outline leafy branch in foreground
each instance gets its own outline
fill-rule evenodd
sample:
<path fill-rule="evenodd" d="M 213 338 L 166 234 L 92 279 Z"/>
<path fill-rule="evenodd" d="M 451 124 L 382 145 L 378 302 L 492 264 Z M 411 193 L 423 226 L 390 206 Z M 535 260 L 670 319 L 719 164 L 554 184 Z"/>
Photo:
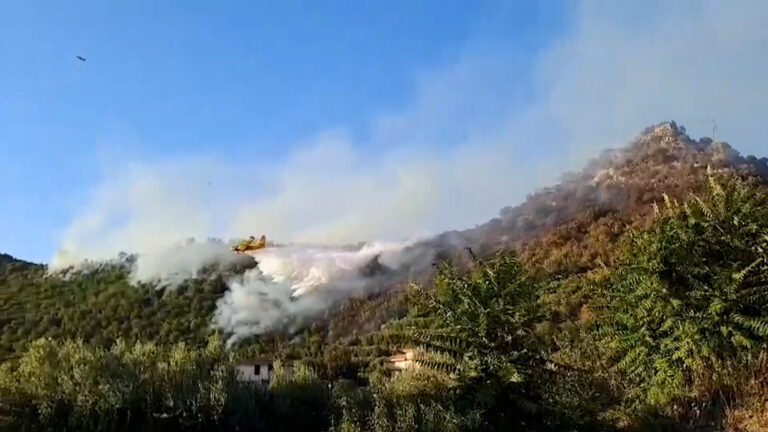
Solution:
<path fill-rule="evenodd" d="M 477 261 L 470 273 L 460 273 L 448 266 L 443 266 L 436 275 L 433 289 L 412 286 L 410 294 L 412 307 L 408 316 L 390 327 L 388 331 L 399 344 L 417 348 L 415 361 L 422 371 L 443 373 L 453 383 L 446 389 L 466 399 L 465 407 L 483 411 L 490 425 L 499 428 L 528 425 L 542 414 L 541 398 L 533 384 L 544 375 L 545 359 L 535 330 L 543 315 L 537 301 L 541 284 L 526 271 L 515 255 L 504 253 L 487 262 Z"/>
<path fill-rule="evenodd" d="M 463 275 L 447 265 L 442 267 L 436 276 L 434 289 L 424 289 L 412 287 L 413 310 L 410 316 L 400 323 L 401 335 L 406 342 L 421 347 L 425 354 L 424 365 L 429 366 L 430 357 L 462 381 L 470 381 L 477 377 L 494 377 L 505 383 L 518 383 L 524 381 L 539 357 L 535 351 L 537 343 L 533 328 L 542 315 L 537 302 L 539 287 L 538 283 L 527 275 L 517 257 L 511 254 L 501 254 L 489 262 L 476 262 L 475 267 L 469 274 Z"/>
<path fill-rule="evenodd" d="M 727 388 L 737 373 L 756 360 L 768 341 L 768 195 L 764 189 L 754 187 L 736 179 L 720 182 L 710 179 L 709 192 L 703 196 L 692 196 L 683 204 L 669 201 L 649 231 L 630 233 L 619 252 L 619 263 L 604 284 L 605 295 L 593 328 L 612 350 L 617 366 L 632 384 L 628 396 L 637 403 L 660 406 L 681 398 L 698 398 L 711 396 L 717 389 Z"/>

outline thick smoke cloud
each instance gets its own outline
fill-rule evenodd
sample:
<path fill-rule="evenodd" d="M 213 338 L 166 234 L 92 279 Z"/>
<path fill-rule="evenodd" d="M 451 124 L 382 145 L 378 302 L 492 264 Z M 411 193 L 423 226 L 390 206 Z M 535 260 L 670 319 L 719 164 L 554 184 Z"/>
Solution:
<path fill-rule="evenodd" d="M 213 325 L 231 335 L 230 343 L 251 335 L 277 329 L 291 329 L 301 324 L 306 319 L 314 318 L 337 301 L 351 297 L 364 295 L 386 287 L 402 274 L 403 260 L 399 258 L 409 246 L 404 244 L 380 244 L 376 243 L 357 249 L 292 247 L 269 249 L 253 254 L 260 265 L 229 281 L 229 290 L 218 303 Z M 430 257 L 429 250 L 420 255 L 421 265 L 425 265 Z M 371 268 L 371 263 L 377 263 L 376 267 Z"/>

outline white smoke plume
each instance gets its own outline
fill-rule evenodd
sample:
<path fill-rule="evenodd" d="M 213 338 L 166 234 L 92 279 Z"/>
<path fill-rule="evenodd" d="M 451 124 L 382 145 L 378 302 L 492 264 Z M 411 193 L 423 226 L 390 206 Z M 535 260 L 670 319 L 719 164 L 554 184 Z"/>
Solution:
<path fill-rule="evenodd" d="M 173 288 L 188 279 L 197 277 L 201 269 L 210 265 L 226 265 L 236 263 L 240 257 L 232 253 L 229 247 L 222 242 L 209 241 L 200 243 L 196 242 L 190 242 L 172 247 L 165 248 L 143 254 L 137 255 L 131 269 L 130 278 L 133 283 L 144 282 L 154 282 L 158 287 Z"/>
<path fill-rule="evenodd" d="M 308 318 L 313 318 L 328 308 L 336 301 L 366 294 L 384 287 L 402 273 L 406 261 L 401 258 L 410 245 L 406 244 L 384 244 L 376 243 L 354 250 L 335 248 L 311 248 L 295 246 L 262 250 L 253 254 L 260 265 L 229 281 L 229 289 L 218 303 L 213 325 L 232 335 L 228 343 L 235 342 L 245 337 L 276 329 L 290 329 Z M 427 249 L 419 252 L 420 262 L 408 259 L 407 264 L 411 268 L 414 264 L 425 265 L 432 256 Z M 378 269 L 366 268 L 373 263 L 379 263 L 385 267 Z"/>
<path fill-rule="evenodd" d="M 203 242 L 196 242 L 193 238 L 166 247 L 154 249 L 143 253 L 130 253 L 122 252 L 109 259 L 87 259 L 68 261 L 59 261 L 58 265 L 49 267 L 50 274 L 62 277 L 69 277 L 75 274 L 97 271 L 106 266 L 122 266 L 127 269 L 129 280 L 132 284 L 150 283 L 157 288 L 165 288 L 174 289 L 186 280 L 198 277 L 206 266 L 214 266 L 225 267 L 247 259 L 232 252 L 229 246 L 220 240 L 210 240 Z"/>

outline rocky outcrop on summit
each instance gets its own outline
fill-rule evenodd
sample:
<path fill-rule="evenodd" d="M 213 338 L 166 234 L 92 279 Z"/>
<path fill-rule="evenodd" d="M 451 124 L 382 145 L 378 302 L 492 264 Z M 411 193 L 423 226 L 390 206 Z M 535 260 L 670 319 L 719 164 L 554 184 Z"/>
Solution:
<path fill-rule="evenodd" d="M 679 127 L 675 122 L 667 122 L 647 129 L 625 148 L 609 150 L 589 164 L 578 177 L 582 180 L 590 180 L 596 185 L 620 184 L 637 180 L 638 173 L 643 180 L 647 180 L 646 176 L 651 175 L 653 181 L 660 184 L 664 182 L 664 177 L 679 178 L 688 174 L 696 175 L 709 168 L 716 172 L 728 172 L 742 175 L 768 178 L 768 158 L 758 159 L 753 156 L 743 157 L 726 142 L 713 142 L 711 138 L 704 137 L 697 141 L 690 139 L 683 127 Z"/>
<path fill-rule="evenodd" d="M 588 164 L 581 172 L 565 174 L 559 184 L 534 192 L 519 206 L 503 208 L 498 217 L 473 229 L 443 233 L 432 241 L 439 245 L 460 245 L 462 248 L 442 247 L 442 258 L 467 262 L 466 255 L 460 249 L 468 246 L 479 256 L 487 256 L 501 249 L 518 249 L 530 263 L 563 272 L 582 271 L 611 260 L 611 246 L 628 227 L 646 224 L 653 214 L 653 204 L 662 201 L 664 194 L 679 200 L 703 188 L 710 174 L 735 175 L 763 182 L 768 181 L 768 158 L 744 157 L 725 142 L 714 142 L 711 138 L 691 139 L 683 128 L 674 122 L 666 122 L 647 128 L 624 148 L 608 150 Z"/>

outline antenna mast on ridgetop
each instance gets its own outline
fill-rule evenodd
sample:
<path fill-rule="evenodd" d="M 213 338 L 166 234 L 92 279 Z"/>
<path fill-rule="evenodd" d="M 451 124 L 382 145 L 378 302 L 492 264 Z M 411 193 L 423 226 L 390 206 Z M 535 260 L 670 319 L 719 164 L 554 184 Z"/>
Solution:
<path fill-rule="evenodd" d="M 712 121 L 712 141 L 715 142 L 716 142 L 716 138 L 715 137 L 717 129 L 717 126 L 715 118 L 713 116 Z"/>

